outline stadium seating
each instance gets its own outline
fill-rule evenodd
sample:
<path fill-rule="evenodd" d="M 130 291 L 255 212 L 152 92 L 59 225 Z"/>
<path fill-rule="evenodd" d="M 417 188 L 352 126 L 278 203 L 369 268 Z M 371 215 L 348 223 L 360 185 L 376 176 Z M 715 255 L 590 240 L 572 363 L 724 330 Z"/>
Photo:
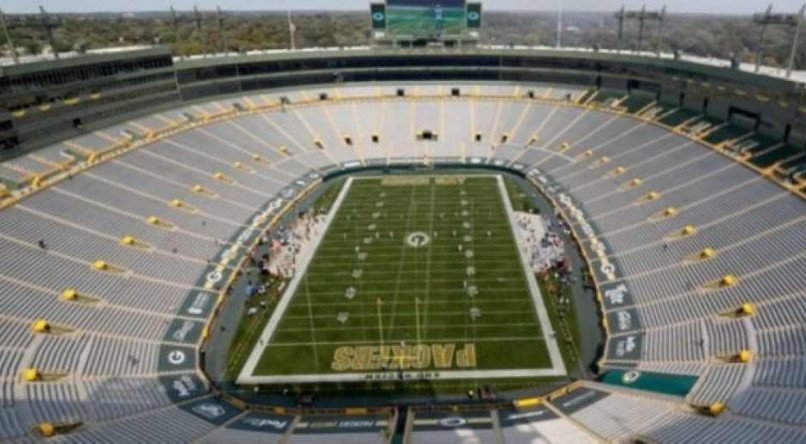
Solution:
<path fill-rule="evenodd" d="M 602 298 L 609 337 L 600 367 L 700 377 L 686 397 L 669 397 L 589 381 L 545 402 L 545 416 L 499 411 L 467 416 L 409 412 L 409 442 L 528 442 L 543 438 L 550 442 L 645 439 L 663 441 L 804 442 L 806 354 L 806 205 L 801 197 L 739 158 L 725 156 L 720 143 L 739 136 L 727 129 L 709 136 L 672 132 L 697 116 L 677 111 L 659 120 L 635 115 L 653 104 L 650 100 L 603 94 L 596 99 L 584 91 L 554 85 L 462 84 L 462 97 L 450 97 L 450 84 L 403 84 L 411 94 L 396 98 L 396 85 L 354 85 L 282 92 L 291 105 L 278 107 L 280 93 L 217 100 L 151 116 L 88 134 L 0 164 L 0 181 L 19 189 L 0 212 L 0 384 L 0 439 L 29 439 L 52 435 L 69 442 L 239 441 L 329 442 L 332 429 L 308 430 L 299 425 L 317 422 L 300 414 L 261 420 L 212 395 L 206 382 L 199 379 L 195 352 L 224 281 L 204 282 L 226 249 L 246 249 L 266 220 L 256 216 L 276 214 L 272 200 L 294 198 L 326 172 L 358 166 L 403 163 L 495 165 L 522 172 L 563 210 L 596 271 L 613 264 L 614 273 L 596 272 L 601 291 L 623 282 L 628 296 L 623 302 Z M 358 415 L 373 424 L 339 432 L 341 442 L 389 442 L 393 419 Z M 581 408 L 565 408 L 565 397 L 585 392 L 595 399 Z M 438 136 L 434 141 L 416 141 L 416 134 L 429 129 Z M 724 405 L 724 414 L 703 414 L 702 407 Z M 605 246 L 597 255 L 591 241 L 593 236 Z M 222 264 L 225 275 L 235 270 L 235 261 Z M 282 424 L 273 431 L 255 424 Z M 620 349 L 629 337 L 635 349 Z M 319 101 L 319 92 L 328 92 L 329 101 Z M 235 112 L 234 102 L 248 111 Z"/>

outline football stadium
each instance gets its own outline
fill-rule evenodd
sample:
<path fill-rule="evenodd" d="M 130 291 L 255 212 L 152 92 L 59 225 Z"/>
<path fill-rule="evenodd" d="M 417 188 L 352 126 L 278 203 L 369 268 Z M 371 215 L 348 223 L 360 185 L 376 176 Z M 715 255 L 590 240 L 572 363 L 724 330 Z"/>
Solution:
<path fill-rule="evenodd" d="M 0 82 L 0 441 L 79 443 L 561 443 L 806 442 L 806 74 L 654 51 L 483 45 L 482 4 L 462 1 L 389 0 L 365 6 L 372 46 L 296 49 L 289 10 L 291 49 L 179 56 L 163 45 L 24 57 L 2 57 Z M 794 28 L 793 55 L 804 14 L 770 15 L 758 20 Z M 622 11 L 615 18 L 664 21 L 666 12 Z M 3 16 L 6 41 L 26 22 Z M 41 10 L 41 25 L 47 37 L 59 24 Z"/>

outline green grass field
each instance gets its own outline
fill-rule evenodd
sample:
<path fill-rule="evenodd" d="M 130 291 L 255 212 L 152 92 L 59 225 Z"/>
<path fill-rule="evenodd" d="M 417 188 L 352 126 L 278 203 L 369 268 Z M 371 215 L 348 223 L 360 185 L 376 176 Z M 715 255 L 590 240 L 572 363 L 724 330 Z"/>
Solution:
<path fill-rule="evenodd" d="M 255 376 L 300 375 L 327 375 L 401 369 L 423 371 L 537 369 L 552 367 L 495 176 L 391 176 L 384 178 L 356 178 L 330 226 L 262 356 L 253 370 Z"/>

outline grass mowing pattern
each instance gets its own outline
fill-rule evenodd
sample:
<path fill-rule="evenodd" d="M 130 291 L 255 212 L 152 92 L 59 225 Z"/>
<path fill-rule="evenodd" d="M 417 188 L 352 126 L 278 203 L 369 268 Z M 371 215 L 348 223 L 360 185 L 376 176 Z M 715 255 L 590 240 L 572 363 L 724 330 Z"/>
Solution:
<path fill-rule="evenodd" d="M 255 368 L 255 375 L 332 374 L 331 361 L 338 346 L 380 345 L 395 345 L 403 341 L 414 346 L 418 340 L 425 344 L 441 343 L 476 344 L 478 370 L 550 368 L 550 362 L 534 310 L 512 231 L 508 222 L 496 179 L 489 176 L 393 177 L 387 179 L 365 178 L 355 180 L 315 255 L 269 345 Z M 431 240 L 417 249 L 406 242 L 406 237 L 413 232 L 426 233 Z M 383 330 L 379 331 L 377 299 L 381 299 L 381 323 Z M 468 288 L 475 286 L 479 291 L 474 297 L 468 296 Z M 480 316 L 474 320 L 470 313 L 474 307 L 480 310 Z M 352 286 L 356 291 L 355 297 L 348 299 L 346 293 Z M 356 252 L 356 247 L 367 256 L 362 260 Z M 419 317 L 414 305 L 419 298 Z M 388 186 L 389 179 L 401 182 Z"/>

